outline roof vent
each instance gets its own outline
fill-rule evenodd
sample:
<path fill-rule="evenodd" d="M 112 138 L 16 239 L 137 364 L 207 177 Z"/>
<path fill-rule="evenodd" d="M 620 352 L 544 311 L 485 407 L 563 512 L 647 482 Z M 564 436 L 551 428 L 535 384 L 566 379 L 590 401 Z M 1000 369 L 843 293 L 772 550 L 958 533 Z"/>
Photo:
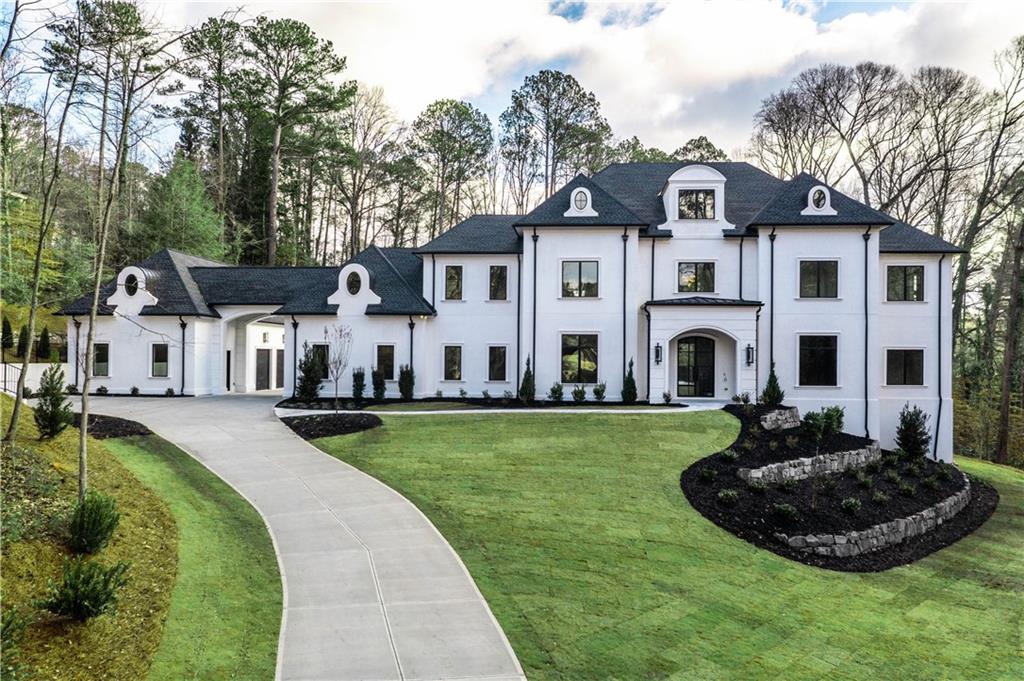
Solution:
<path fill-rule="evenodd" d="M 830 190 L 823 185 L 818 185 L 811 188 L 808 193 L 806 207 L 801 211 L 801 215 L 835 216 L 838 213 L 832 208 Z"/>
<path fill-rule="evenodd" d="M 589 190 L 583 187 L 577 187 L 570 192 L 570 202 L 568 210 L 563 215 L 566 217 L 595 217 L 599 215 L 593 208 L 591 195 Z"/>

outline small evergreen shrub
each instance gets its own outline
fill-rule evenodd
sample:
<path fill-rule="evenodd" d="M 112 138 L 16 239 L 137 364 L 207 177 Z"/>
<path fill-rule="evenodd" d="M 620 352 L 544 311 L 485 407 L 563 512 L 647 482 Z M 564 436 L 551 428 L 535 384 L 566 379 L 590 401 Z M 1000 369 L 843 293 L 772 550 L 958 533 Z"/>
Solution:
<path fill-rule="evenodd" d="M 140 393 L 140 389 L 136 386 L 132 386 L 130 390 L 130 395 L 134 397 L 138 397 Z"/>
<path fill-rule="evenodd" d="M 762 495 L 765 494 L 768 488 L 767 484 L 761 480 L 752 480 L 747 483 L 748 489 L 753 493 Z"/>
<path fill-rule="evenodd" d="M 824 493 L 830 496 L 834 494 L 838 486 L 838 480 L 833 476 L 822 476 L 820 484 L 821 488 Z"/>
<path fill-rule="evenodd" d="M 77 504 L 69 520 L 69 548 L 74 552 L 80 554 L 92 554 L 106 546 L 118 524 L 120 516 L 116 508 L 116 501 L 111 497 L 91 490 L 86 493 L 84 500 Z"/>
<path fill-rule="evenodd" d="M 922 474 L 922 469 L 919 463 L 915 461 L 916 462 L 912 463 L 905 468 L 905 473 L 913 477 L 920 477 Z"/>
<path fill-rule="evenodd" d="M 14 347 L 14 339 L 12 327 L 7 317 L 3 317 L 2 322 L 2 342 L 0 344 L 4 353 Z"/>
<path fill-rule="evenodd" d="M 908 497 L 912 497 L 916 495 L 916 487 L 908 483 L 904 482 L 900 482 L 898 486 L 899 491 L 901 495 Z"/>
<path fill-rule="evenodd" d="M 104 385 L 100 385 L 95 391 L 97 395 L 106 395 L 110 392 L 109 391 L 108 387 Z"/>
<path fill-rule="evenodd" d="M 725 450 L 721 453 L 722 458 L 731 463 L 735 463 L 737 460 L 739 455 L 736 451 L 730 448 Z"/>
<path fill-rule="evenodd" d="M 842 432 L 844 427 L 844 416 L 845 410 L 842 406 L 835 406 L 824 407 L 820 410 L 824 421 L 826 438 Z"/>
<path fill-rule="evenodd" d="M 36 356 L 37 360 L 42 359 L 48 362 L 51 358 L 51 343 L 49 331 L 47 326 L 44 326 L 38 341 L 36 349 Z"/>
<path fill-rule="evenodd" d="M 460 387 L 459 392 L 459 396 L 462 400 L 463 399 L 467 398 L 468 394 L 466 390 Z"/>
<path fill-rule="evenodd" d="M 883 474 L 886 480 L 890 482 L 897 483 L 901 482 L 901 477 L 896 469 L 888 468 Z"/>
<path fill-rule="evenodd" d="M 773 439 L 769 441 L 768 446 L 769 450 L 773 452 L 777 451 L 777 450 L 779 446 L 779 442 L 778 441 Z"/>
<path fill-rule="evenodd" d="M 174 389 L 169 387 L 165 391 L 165 396 L 167 397 L 171 397 L 175 396 L 175 392 Z"/>
<path fill-rule="evenodd" d="M 491 396 L 488 390 L 483 390 L 481 394 L 482 398 L 487 402 L 491 402 Z"/>
<path fill-rule="evenodd" d="M 29 334 L 27 326 L 23 325 L 20 330 L 17 343 L 16 354 L 19 357 L 25 357 L 29 347 Z"/>
<path fill-rule="evenodd" d="M 862 472 L 858 472 L 856 479 L 858 486 L 864 489 L 870 489 L 873 484 L 873 478 L 869 475 Z"/>
<path fill-rule="evenodd" d="M 790 435 L 785 437 L 785 442 L 787 449 L 792 449 L 796 448 L 799 443 L 799 437 L 794 435 Z"/>
<path fill-rule="evenodd" d="M 666 391 L 662 393 L 662 397 L 664 404 L 668 405 L 669 404 L 671 403 L 672 397 L 671 393 Z"/>
<path fill-rule="evenodd" d="M 714 468 L 704 467 L 699 470 L 698 477 L 701 482 L 708 483 L 714 482 L 717 477 L 717 472 Z"/>
<path fill-rule="evenodd" d="M 22 391 L 22 395 L 23 399 L 28 399 L 32 398 L 34 394 L 31 388 L 27 385 L 24 385 Z"/>
<path fill-rule="evenodd" d="M 784 399 L 785 395 L 779 384 L 773 362 L 771 365 L 769 375 L 765 387 L 762 392 L 759 400 L 768 407 L 777 407 L 781 405 Z"/>
<path fill-rule="evenodd" d="M 384 375 L 381 369 L 372 368 L 371 373 L 372 389 L 373 399 L 379 401 L 384 399 L 386 391 L 386 384 Z"/>
<path fill-rule="evenodd" d="M 73 416 L 70 404 L 66 399 L 63 391 L 64 373 L 59 364 L 55 362 L 43 372 L 40 383 L 39 396 L 39 401 L 34 413 L 34 418 L 41 438 L 53 438 L 61 432 L 72 423 Z"/>
<path fill-rule="evenodd" d="M 739 497 L 738 492 L 734 489 L 723 489 L 718 492 L 717 497 L 718 501 L 725 505 L 733 505 L 737 502 Z"/>
<path fill-rule="evenodd" d="M 79 390 L 77 385 L 73 384 L 67 384 L 65 388 L 66 395 L 75 395 L 79 394 Z"/>
<path fill-rule="evenodd" d="M 823 407 L 820 411 L 806 413 L 803 419 L 803 424 L 806 431 L 819 443 L 841 432 L 844 424 L 844 410 L 841 406 Z"/>
<path fill-rule="evenodd" d="M 507 403 L 514 399 L 514 394 L 513 392 L 509 390 L 505 390 L 503 394 L 503 401 Z"/>
<path fill-rule="evenodd" d="M 440 399 L 443 397 L 443 393 L 440 389 L 435 392 L 435 398 Z"/>
<path fill-rule="evenodd" d="M 49 579 L 46 597 L 37 604 L 41 607 L 56 615 L 84 621 L 112 610 L 116 605 L 117 593 L 127 582 L 128 563 L 121 562 L 106 568 L 97 562 L 78 558 L 65 559 L 62 570 L 62 579 L 59 584 Z"/>
<path fill-rule="evenodd" d="M 637 389 L 633 367 L 633 359 L 629 360 L 627 373 L 625 376 L 621 395 L 623 404 L 634 404 L 637 399 Z"/>
<path fill-rule="evenodd" d="M 563 385 L 558 382 L 554 382 L 548 392 L 547 396 L 550 401 L 558 403 L 562 402 L 564 395 Z"/>
<path fill-rule="evenodd" d="M 904 453 L 906 458 L 912 459 L 925 458 L 932 438 L 927 428 L 928 415 L 918 406 L 910 407 L 909 403 L 906 403 L 900 413 L 896 436 L 896 442 L 898 446 Z"/>
<path fill-rule="evenodd" d="M 400 395 L 403 400 L 409 400 L 413 399 L 415 380 L 414 370 L 408 365 L 400 365 L 399 370 L 399 389 Z"/>
<path fill-rule="evenodd" d="M 861 500 L 851 497 L 847 497 L 842 500 L 841 505 L 842 509 L 847 513 L 852 515 L 858 513 L 861 508 Z"/>
<path fill-rule="evenodd" d="M 606 394 L 607 387 L 605 382 L 600 382 L 593 387 L 593 393 L 595 400 L 599 402 L 603 402 L 605 398 Z"/>
<path fill-rule="evenodd" d="M 866 464 L 864 468 L 866 472 L 874 474 L 879 472 L 881 469 L 881 464 L 877 459 Z"/>
<path fill-rule="evenodd" d="M 535 398 L 536 388 L 534 375 L 531 366 L 531 360 L 529 355 L 526 360 L 526 365 L 519 391 L 520 399 L 523 403 L 528 405 L 533 402 Z"/>
<path fill-rule="evenodd" d="M 740 447 L 748 451 L 752 450 L 756 447 L 756 443 L 750 438 L 746 438 L 741 442 Z"/>
<path fill-rule="evenodd" d="M 951 480 L 953 476 L 952 473 L 952 465 L 943 463 L 938 468 L 936 475 L 941 479 L 945 481 Z"/>
<path fill-rule="evenodd" d="M 571 392 L 571 395 L 575 403 L 583 403 L 586 399 L 587 395 L 586 388 L 577 384 Z"/>
<path fill-rule="evenodd" d="M 298 401 L 310 403 L 315 402 L 318 398 L 323 375 L 322 357 L 313 350 L 308 343 L 304 343 L 302 356 L 298 363 L 298 379 L 295 389 L 295 397 Z"/>
<path fill-rule="evenodd" d="M 772 507 L 772 514 L 781 521 L 785 523 L 790 523 L 796 520 L 798 516 L 798 513 L 796 508 L 790 504 L 784 503 L 775 503 Z"/>
<path fill-rule="evenodd" d="M 886 494 L 880 491 L 875 491 L 872 495 L 872 502 L 879 505 L 884 505 L 890 501 L 890 497 Z"/>
<path fill-rule="evenodd" d="M 933 490 L 939 489 L 940 485 L 938 480 L 936 476 L 932 475 L 925 478 L 920 483 L 927 488 Z"/>
<path fill-rule="evenodd" d="M 355 367 L 352 372 L 352 394 L 354 401 L 358 404 L 363 401 L 365 390 L 365 369 L 362 367 Z"/>

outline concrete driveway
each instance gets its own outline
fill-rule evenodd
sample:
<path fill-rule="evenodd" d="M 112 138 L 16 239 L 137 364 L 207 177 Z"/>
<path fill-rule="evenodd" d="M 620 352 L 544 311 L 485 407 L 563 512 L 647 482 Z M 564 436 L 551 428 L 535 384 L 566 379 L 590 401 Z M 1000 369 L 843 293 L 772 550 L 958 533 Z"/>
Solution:
<path fill-rule="evenodd" d="M 284 606 L 276 672 L 280 679 L 381 680 L 434 680 L 445 679 L 501 681 L 525 678 L 512 649 L 464 565 L 440 533 L 412 503 L 379 481 L 324 453 L 297 437 L 273 415 L 274 396 L 238 396 L 197 398 L 94 398 L 92 412 L 136 420 L 185 450 L 242 494 L 263 516 L 275 545 L 284 587 Z"/>

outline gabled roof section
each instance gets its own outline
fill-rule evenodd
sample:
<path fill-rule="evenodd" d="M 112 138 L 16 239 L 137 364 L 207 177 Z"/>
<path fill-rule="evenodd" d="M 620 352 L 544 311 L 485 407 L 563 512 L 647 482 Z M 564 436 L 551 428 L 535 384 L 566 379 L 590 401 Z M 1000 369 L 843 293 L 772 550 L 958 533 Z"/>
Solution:
<path fill-rule="evenodd" d="M 577 176 L 529 213 L 517 220 L 514 224 L 521 227 L 542 226 L 635 226 L 646 227 L 648 222 L 640 218 L 616 198 L 592 180 L 581 174 Z M 591 196 L 591 205 L 597 216 L 565 216 L 570 204 L 572 192 L 581 187 L 587 189 Z"/>
<path fill-rule="evenodd" d="M 367 306 L 366 315 L 420 315 L 431 316 L 437 313 L 422 296 L 423 261 L 409 248 L 380 248 L 376 246 L 371 246 L 357 254 L 351 261 L 362 265 L 374 275 L 370 287 L 382 300 L 380 304 Z"/>
<path fill-rule="evenodd" d="M 518 215 L 473 215 L 454 226 L 447 231 L 423 246 L 415 249 L 414 253 L 429 254 L 513 254 L 521 252 L 521 236 L 517 234 L 513 226 L 522 216 Z"/>
<path fill-rule="evenodd" d="M 884 226 L 893 224 L 895 220 L 889 216 L 849 197 L 807 173 L 802 173 L 786 183 L 775 195 L 750 221 L 748 226 L 833 225 L 867 226 L 871 225 Z M 820 185 L 825 187 L 830 191 L 832 208 L 836 211 L 836 215 L 822 215 L 818 214 L 802 215 L 801 211 L 807 208 L 807 196 L 812 188 Z"/>
<path fill-rule="evenodd" d="M 883 253 L 942 253 L 957 254 L 964 253 L 964 250 L 938 237 L 923 231 L 903 222 L 898 221 L 882 230 L 879 236 L 879 251 Z"/>

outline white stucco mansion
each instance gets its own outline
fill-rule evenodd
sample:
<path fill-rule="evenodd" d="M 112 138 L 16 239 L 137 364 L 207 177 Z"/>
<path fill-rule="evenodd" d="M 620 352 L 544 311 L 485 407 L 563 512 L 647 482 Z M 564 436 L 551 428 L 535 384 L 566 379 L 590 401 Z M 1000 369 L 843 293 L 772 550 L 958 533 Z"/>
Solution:
<path fill-rule="evenodd" d="M 580 175 L 527 215 L 475 215 L 420 248 L 368 248 L 342 266 L 318 268 L 228 266 L 165 250 L 123 270 L 102 290 L 103 312 L 97 324 L 93 386 L 106 385 L 111 394 L 165 394 L 205 395 L 271 389 L 290 397 L 302 346 L 324 344 L 325 329 L 341 323 L 353 329 L 350 367 L 365 367 L 368 393 L 372 366 L 385 372 L 389 396 L 397 397 L 400 364 L 414 368 L 416 397 L 517 393 L 528 358 L 535 371 L 538 399 L 557 381 L 571 388 L 607 383 L 607 401 L 618 401 L 629 361 L 633 361 L 640 399 L 659 403 L 666 393 L 673 401 L 726 400 L 737 393 L 759 394 L 773 362 L 788 403 L 806 410 L 836 403 L 846 408 L 846 429 L 892 443 L 901 406 L 909 402 L 929 411 L 938 457 L 951 458 L 951 263 L 956 247 L 864 205 L 806 174 L 784 182 L 746 163 L 617 163 L 588 178 Z M 68 307 L 69 361 L 78 383 L 85 365 L 74 348 L 84 346 L 88 306 L 84 298 Z M 351 376 L 345 375 L 340 393 L 351 394 Z M 333 385 L 324 380 L 322 394 L 333 395 Z"/>

